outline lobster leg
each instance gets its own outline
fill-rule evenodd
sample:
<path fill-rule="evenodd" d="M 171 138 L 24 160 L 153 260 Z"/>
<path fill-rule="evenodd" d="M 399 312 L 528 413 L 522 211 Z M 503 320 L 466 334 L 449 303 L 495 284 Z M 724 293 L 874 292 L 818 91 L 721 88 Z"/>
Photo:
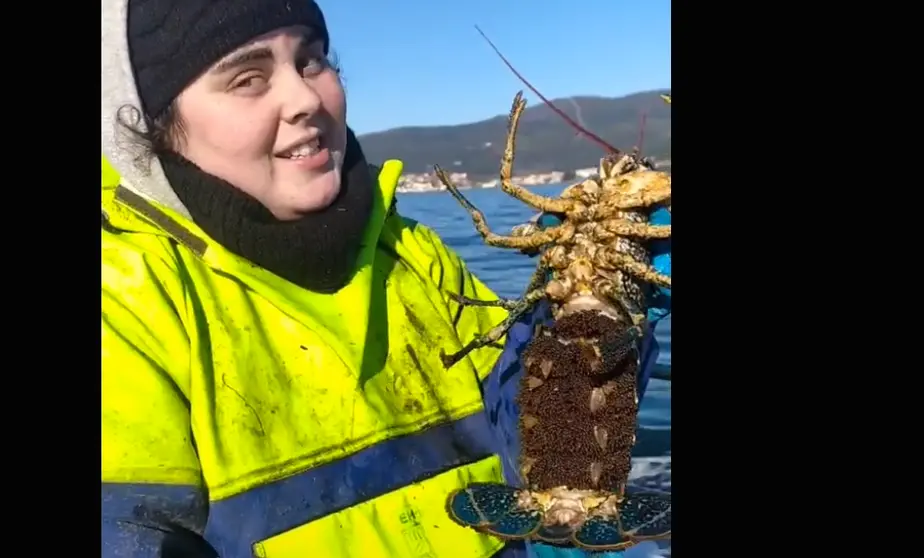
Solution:
<path fill-rule="evenodd" d="M 548 282 L 549 276 L 548 274 L 549 270 L 547 266 L 544 262 L 540 262 L 536 269 L 532 275 L 528 284 L 524 292 L 524 297 L 530 293 L 537 289 L 544 288 L 544 285 Z"/>
<path fill-rule="evenodd" d="M 640 280 L 648 282 L 661 287 L 671 288 L 671 277 L 657 272 L 652 266 L 640 263 L 636 261 L 629 256 L 618 252 L 612 249 L 607 249 L 599 252 L 593 263 L 601 269 L 612 271 L 618 270 L 623 271 L 635 277 Z"/>
<path fill-rule="evenodd" d="M 671 193 L 669 190 L 665 193 L 654 194 L 650 192 L 642 192 L 626 195 L 614 200 L 608 200 L 605 205 L 598 208 L 595 215 L 596 219 L 610 219 L 625 211 L 634 210 L 651 207 L 666 203 L 666 206 L 670 211 Z"/>
<path fill-rule="evenodd" d="M 444 352 L 440 355 L 445 368 L 450 368 L 472 351 L 482 347 L 496 342 L 509 330 L 518 319 L 528 311 L 541 299 L 546 296 L 545 288 L 537 288 L 526 294 L 510 311 L 506 319 L 483 335 L 477 336 L 459 351 L 450 355 Z"/>
<path fill-rule="evenodd" d="M 606 190 L 613 188 L 617 191 L 604 196 L 605 201 L 602 207 L 597 208 L 595 215 L 596 219 L 609 219 L 617 216 L 617 213 L 624 211 L 652 207 L 665 202 L 669 206 L 672 194 L 671 185 L 671 176 L 663 172 L 655 171 L 643 171 L 606 179 L 602 187 Z"/>
<path fill-rule="evenodd" d="M 447 293 L 447 295 L 461 305 L 466 306 L 491 307 L 500 307 L 510 311 L 518 307 L 519 301 L 518 299 L 507 299 L 485 300 L 475 299 L 453 293 Z"/>
<path fill-rule="evenodd" d="M 493 307 L 500 307 L 509 311 L 517 309 L 521 299 L 507 299 L 485 300 L 475 299 L 458 294 L 452 293 L 447 293 L 447 295 L 461 305 L 466 306 Z M 547 280 L 548 268 L 544 265 L 540 264 L 532 276 L 524 293 L 524 299 L 530 293 L 544 285 Z"/>
<path fill-rule="evenodd" d="M 669 238 L 671 235 L 671 225 L 653 225 L 645 223 L 637 223 L 622 219 L 605 220 L 602 224 L 604 229 L 616 235 L 643 238 L 658 239 Z"/>
<path fill-rule="evenodd" d="M 549 198 L 534 193 L 523 187 L 514 185 L 512 181 L 512 171 L 516 141 L 515 140 L 520 117 L 526 106 L 526 102 L 522 96 L 522 92 L 518 92 L 514 100 L 513 106 L 509 117 L 506 144 L 502 160 L 502 164 L 500 173 L 501 187 L 504 192 L 518 200 L 543 212 L 564 214 L 570 211 L 574 205 L 571 200 Z"/>
<path fill-rule="evenodd" d="M 473 205 L 458 189 L 451 181 L 445 171 L 438 166 L 434 166 L 435 172 L 438 178 L 447 189 L 466 210 L 470 215 L 476 229 L 483 238 L 486 244 L 497 247 L 524 249 L 535 249 L 554 242 L 561 236 L 561 227 L 553 227 L 522 236 L 504 236 L 493 233 L 488 226 L 484 214 Z"/>
<path fill-rule="evenodd" d="M 614 201 L 607 203 L 607 207 L 602 208 L 597 212 L 598 218 L 606 218 L 614 216 L 617 212 L 654 206 L 671 200 L 671 191 L 661 193 L 641 192 L 625 195 Z"/>

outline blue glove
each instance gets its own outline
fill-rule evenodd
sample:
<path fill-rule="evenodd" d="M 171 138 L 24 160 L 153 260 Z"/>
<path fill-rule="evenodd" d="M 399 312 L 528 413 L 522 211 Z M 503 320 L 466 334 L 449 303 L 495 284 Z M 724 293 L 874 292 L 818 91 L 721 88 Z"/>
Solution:
<path fill-rule="evenodd" d="M 655 323 L 670 313 L 671 309 L 671 289 L 662 287 L 655 287 L 649 302 L 648 318 L 650 322 Z M 649 247 L 652 257 L 652 266 L 660 273 L 671 276 L 671 238 L 651 241 Z M 671 225 L 671 214 L 666 208 L 659 208 L 650 215 L 650 223 L 656 225 Z"/>
<path fill-rule="evenodd" d="M 484 380 L 483 387 L 485 407 L 496 437 L 507 483 L 516 486 L 523 485 L 518 472 L 517 459 L 520 449 L 516 398 L 523 370 L 519 360 L 530 340 L 536 324 L 551 322 L 551 314 L 548 302 L 542 301 L 534 311 L 518 320 L 509 331 L 504 350 L 490 375 Z M 655 324 L 671 312 L 671 289 L 655 288 L 649 297 L 648 324 L 649 329 L 641 348 L 641 367 L 638 380 L 639 398 L 641 402 L 660 350 L 653 332 Z M 651 555 L 657 547 L 656 543 L 646 542 L 622 552 L 591 553 L 580 549 L 564 548 L 538 543 L 509 543 L 511 547 L 523 549 L 523 555 L 529 558 L 640 558 Z M 670 239 L 651 242 L 652 264 L 659 273 L 671 275 L 671 248 Z M 670 212 L 660 207 L 650 217 L 651 224 L 670 224 Z M 554 215 L 542 214 L 534 221 L 541 229 L 561 223 Z"/>

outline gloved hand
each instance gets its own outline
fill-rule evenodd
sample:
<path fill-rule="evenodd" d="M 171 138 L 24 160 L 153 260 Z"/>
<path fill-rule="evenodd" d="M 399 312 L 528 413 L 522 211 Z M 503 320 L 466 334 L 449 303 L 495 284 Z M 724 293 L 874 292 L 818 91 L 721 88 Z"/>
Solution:
<path fill-rule="evenodd" d="M 485 380 L 483 386 L 485 407 L 497 439 L 506 480 L 510 485 L 521 486 L 517 463 L 520 447 L 518 431 L 518 409 L 515 402 L 523 370 L 519 360 L 530 340 L 536 323 L 548 323 L 551 319 L 550 308 L 543 300 L 533 312 L 523 317 L 509 329 L 504 350 L 492 372 Z M 658 288 L 653 290 L 649 300 L 648 321 L 649 330 L 641 349 L 641 364 L 638 381 L 639 397 L 641 401 L 658 356 L 658 346 L 653 333 L 654 325 L 671 311 L 671 290 Z M 528 558 L 582 558 L 592 556 L 598 558 L 638 558 L 651 555 L 657 547 L 651 542 L 641 544 L 623 552 L 592 553 L 579 549 L 562 548 L 541 543 L 525 543 L 525 551 Z M 651 242 L 652 264 L 659 273 L 671 275 L 671 246 L 670 239 Z M 653 224 L 670 224 L 670 212 L 662 208 L 652 213 L 650 220 Z M 534 222 L 542 228 L 556 225 L 560 222 L 554 215 L 542 214 Z"/>

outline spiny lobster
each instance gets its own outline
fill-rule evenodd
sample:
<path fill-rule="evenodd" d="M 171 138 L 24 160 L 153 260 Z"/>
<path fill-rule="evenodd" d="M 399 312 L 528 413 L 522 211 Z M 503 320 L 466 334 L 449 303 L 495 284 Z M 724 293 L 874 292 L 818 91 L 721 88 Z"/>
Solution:
<path fill-rule="evenodd" d="M 519 473 L 525 484 L 523 488 L 494 484 L 474 484 L 451 494 L 446 507 L 456 523 L 503 538 L 537 540 L 601 551 L 626 549 L 641 541 L 671 538 L 671 495 L 627 488 L 637 423 L 638 399 L 636 389 L 640 342 L 646 331 L 646 293 L 650 285 L 671 288 L 671 278 L 652 268 L 645 240 L 670 238 L 671 226 L 649 224 L 649 214 L 657 207 L 671 208 L 671 176 L 658 170 L 636 150 L 624 155 L 578 125 L 533 88 L 482 33 L 507 66 L 535 93 L 580 132 L 607 147 L 609 153 L 600 162 L 598 176 L 566 188 L 558 199 L 542 196 L 512 183 L 512 174 L 517 126 L 526 104 L 519 92 L 514 99 L 500 174 L 502 191 L 540 211 L 558 216 L 562 224 L 542 230 L 534 224 L 517 227 L 509 237 L 491 232 L 482 213 L 467 200 L 439 166 L 434 167 L 439 180 L 470 214 L 476 229 L 488 245 L 541 253 L 537 269 L 521 299 L 484 301 L 455 296 L 460 304 L 502 306 L 509 311 L 508 318 L 455 353 L 441 356 L 447 369 L 475 349 L 498 341 L 520 317 L 544 298 L 551 303 L 554 321 L 550 327 L 539 326 L 522 356 L 524 371 L 519 395 L 521 451 Z"/>

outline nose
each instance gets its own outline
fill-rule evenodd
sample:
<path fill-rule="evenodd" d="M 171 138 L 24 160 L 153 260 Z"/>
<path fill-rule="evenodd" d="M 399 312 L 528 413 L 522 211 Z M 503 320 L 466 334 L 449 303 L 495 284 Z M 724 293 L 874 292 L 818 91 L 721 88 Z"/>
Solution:
<path fill-rule="evenodd" d="M 289 123 L 295 123 L 301 120 L 310 118 L 320 110 L 322 103 L 321 98 L 318 92 L 309 80 L 305 80 L 296 70 L 292 69 L 285 73 L 285 78 L 279 90 L 282 100 L 282 118 Z"/>

